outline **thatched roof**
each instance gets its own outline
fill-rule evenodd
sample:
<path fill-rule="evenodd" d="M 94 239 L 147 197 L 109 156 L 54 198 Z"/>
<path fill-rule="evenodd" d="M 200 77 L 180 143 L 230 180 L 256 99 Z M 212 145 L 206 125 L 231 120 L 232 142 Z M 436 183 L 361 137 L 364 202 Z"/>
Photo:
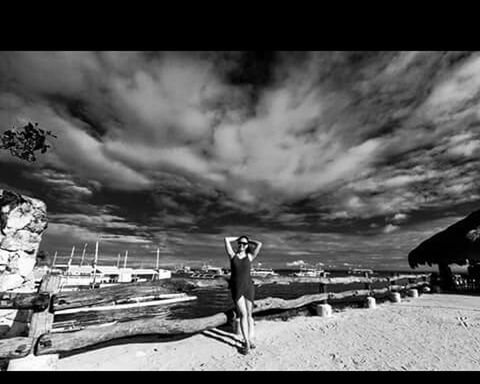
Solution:
<path fill-rule="evenodd" d="M 408 254 L 408 261 L 411 268 L 415 268 L 420 265 L 429 265 L 442 263 L 464 265 L 468 262 L 480 262 L 480 209 L 472 213 L 465 218 L 455 223 L 447 228 L 424 241 Z"/>

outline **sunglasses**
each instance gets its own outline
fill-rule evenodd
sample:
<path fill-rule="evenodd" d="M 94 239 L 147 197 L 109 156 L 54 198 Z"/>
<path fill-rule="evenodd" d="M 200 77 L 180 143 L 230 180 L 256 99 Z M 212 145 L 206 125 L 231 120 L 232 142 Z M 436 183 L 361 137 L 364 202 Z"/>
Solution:
<path fill-rule="evenodd" d="M 248 243 L 246 242 L 238 242 L 239 245 L 248 245 Z"/>

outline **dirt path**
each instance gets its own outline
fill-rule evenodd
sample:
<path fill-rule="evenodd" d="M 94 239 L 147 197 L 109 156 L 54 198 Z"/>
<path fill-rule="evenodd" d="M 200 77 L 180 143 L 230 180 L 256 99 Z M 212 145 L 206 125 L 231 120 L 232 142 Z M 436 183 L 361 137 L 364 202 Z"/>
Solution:
<path fill-rule="evenodd" d="M 107 347 L 60 359 L 58 367 L 63 370 L 311 370 L 480 370 L 480 297 L 434 294 L 406 300 L 399 304 L 387 303 L 379 305 L 376 309 L 351 309 L 335 313 L 331 318 L 309 317 L 298 317 L 285 321 L 257 321 L 257 348 L 248 356 L 240 355 L 235 347 L 236 340 L 232 334 L 215 329 L 182 340 L 166 342 L 134 343 Z"/>

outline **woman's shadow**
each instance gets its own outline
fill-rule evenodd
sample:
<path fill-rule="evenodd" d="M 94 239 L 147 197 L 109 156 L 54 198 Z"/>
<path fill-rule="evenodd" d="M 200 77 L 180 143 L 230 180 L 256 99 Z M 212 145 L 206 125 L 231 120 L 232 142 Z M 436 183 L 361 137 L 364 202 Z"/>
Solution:
<path fill-rule="evenodd" d="M 224 325 L 226 326 L 221 326 L 217 328 L 212 328 L 204 331 L 201 333 L 205 336 L 224 343 L 239 350 L 243 347 L 243 341 L 242 337 L 234 333 L 232 326 L 228 325 Z"/>

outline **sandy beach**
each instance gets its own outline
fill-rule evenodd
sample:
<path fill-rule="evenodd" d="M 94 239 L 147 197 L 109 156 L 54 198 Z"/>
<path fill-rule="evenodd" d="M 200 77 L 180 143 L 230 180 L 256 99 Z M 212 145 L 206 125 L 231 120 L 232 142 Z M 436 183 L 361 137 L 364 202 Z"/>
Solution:
<path fill-rule="evenodd" d="M 330 317 L 295 317 L 288 320 L 256 320 L 257 348 L 246 356 L 239 354 L 236 347 L 238 343 L 232 333 L 215 329 L 174 341 L 160 341 L 156 339 L 131 340 L 128 344 L 111 345 L 62 358 L 58 361 L 57 370 L 174 370 L 178 371 L 221 370 L 241 371 L 250 370 L 273 371 L 316 370 L 356 371 L 361 370 L 480 370 L 480 297 L 472 296 L 437 294 L 426 294 L 416 298 L 406 298 L 400 303 L 383 303 L 372 309 L 351 308 L 336 312 Z"/>

